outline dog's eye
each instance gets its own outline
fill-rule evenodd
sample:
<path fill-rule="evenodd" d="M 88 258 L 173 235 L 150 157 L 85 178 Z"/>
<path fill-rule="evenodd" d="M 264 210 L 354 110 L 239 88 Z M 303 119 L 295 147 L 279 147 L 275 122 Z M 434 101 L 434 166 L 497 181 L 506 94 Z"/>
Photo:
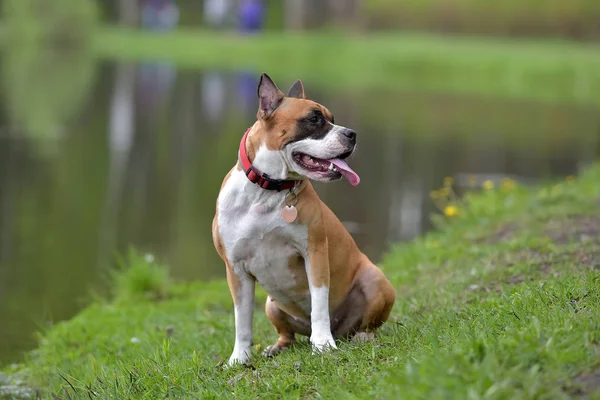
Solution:
<path fill-rule="evenodd" d="M 315 124 L 320 122 L 320 116 L 316 116 L 318 115 L 311 117 L 309 121 L 310 121 L 310 122 Z"/>

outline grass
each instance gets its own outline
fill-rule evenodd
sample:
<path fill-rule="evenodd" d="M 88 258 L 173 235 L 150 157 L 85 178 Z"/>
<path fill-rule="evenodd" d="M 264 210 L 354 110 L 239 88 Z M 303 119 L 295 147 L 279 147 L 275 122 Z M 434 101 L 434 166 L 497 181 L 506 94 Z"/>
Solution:
<path fill-rule="evenodd" d="M 122 272 L 119 292 L 112 301 L 98 300 L 71 320 L 56 325 L 43 334 L 39 348 L 28 355 L 26 363 L 6 369 L 5 386 L 20 378 L 44 398 L 81 399 L 313 398 L 560 399 L 578 396 L 600 399 L 600 187 L 600 164 L 595 164 L 576 178 L 529 188 L 508 181 L 499 186 L 485 181 L 483 191 L 455 198 L 451 180 L 432 196 L 449 217 L 436 216 L 437 230 L 413 242 L 394 246 L 381 266 L 396 288 L 398 299 L 390 320 L 383 326 L 376 341 L 362 345 L 341 342 L 337 351 L 313 357 L 306 341 L 273 359 L 261 359 L 259 351 L 277 338 L 261 309 L 265 294 L 259 291 L 255 321 L 255 350 L 251 366 L 228 369 L 222 367 L 232 348 L 234 335 L 232 305 L 225 281 L 205 283 L 167 283 L 163 266 L 141 256 L 129 258 L 136 273 Z M 125 283 L 128 279 L 144 283 Z"/>
<path fill-rule="evenodd" d="M 226 34 L 183 29 L 167 34 L 154 34 L 105 26 L 96 36 L 95 49 L 100 58 L 114 60 L 168 60 L 181 67 L 261 71 L 290 80 L 300 78 L 313 81 L 324 87 L 334 87 L 352 90 L 409 90 L 462 93 L 514 98 L 524 98 L 562 103 L 600 104 L 600 53 L 597 45 L 553 40 L 543 41 L 441 36 L 412 33 L 376 33 L 359 36 L 323 32 L 302 34 L 271 32 L 258 36 L 242 37 L 234 33 Z"/>

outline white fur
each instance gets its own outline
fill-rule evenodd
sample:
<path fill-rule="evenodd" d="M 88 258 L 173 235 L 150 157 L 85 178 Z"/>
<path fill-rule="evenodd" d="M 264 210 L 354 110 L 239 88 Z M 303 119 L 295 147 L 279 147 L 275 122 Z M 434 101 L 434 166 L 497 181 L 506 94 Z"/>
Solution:
<path fill-rule="evenodd" d="M 251 183 L 242 171 L 236 169 L 232 173 L 218 197 L 217 206 L 219 232 L 234 273 L 242 280 L 242 286 L 237 295 L 238 301 L 235 308 L 236 338 L 234 349 L 229 361 L 230 366 L 236 362 L 246 363 L 251 350 L 252 336 L 252 322 L 254 302 L 254 283 L 246 284 L 253 275 L 273 299 L 284 304 L 294 303 L 308 313 L 310 312 L 310 300 L 293 298 L 295 281 L 288 268 L 288 258 L 295 254 L 307 254 L 308 234 L 307 227 L 295 224 L 289 224 L 282 219 L 281 212 L 286 192 L 267 191 Z M 281 163 L 273 153 L 262 147 L 256 154 L 255 165 L 262 170 L 268 171 L 275 177 L 278 171 L 282 172 Z"/>
<path fill-rule="evenodd" d="M 278 152 L 284 155 L 286 164 L 294 171 L 303 175 L 307 175 L 307 171 L 301 168 L 298 164 L 293 161 L 293 154 L 297 152 L 309 155 L 316 158 L 328 160 L 336 157 L 353 149 L 348 146 L 347 139 L 342 133 L 346 128 L 342 126 L 333 124 L 332 128 L 322 139 L 315 139 L 309 138 L 294 142 L 286 146 L 283 152 Z"/>
<path fill-rule="evenodd" d="M 236 363 L 246 363 L 251 355 L 251 349 L 253 334 L 252 324 L 253 316 L 255 292 L 255 284 L 251 277 L 246 274 L 240 274 L 241 285 L 238 294 L 238 304 L 236 304 L 234 309 L 236 332 L 234 348 L 231 356 L 229 360 L 229 365 Z"/>
<path fill-rule="evenodd" d="M 253 161 L 253 165 L 262 172 L 268 174 L 271 178 L 278 179 L 287 179 L 289 170 L 288 165 L 285 159 L 283 152 L 270 150 L 265 146 L 261 146 L 257 151 Z"/>
<path fill-rule="evenodd" d="M 329 305 L 329 289 L 327 286 L 315 287 L 309 279 L 309 283 L 311 298 L 311 334 L 310 341 L 313 346 L 313 353 L 324 350 L 328 347 L 333 348 L 337 348 L 331 332 Z M 306 262 L 308 276 L 310 277 L 310 267 L 308 262 Z"/>
<path fill-rule="evenodd" d="M 312 326 L 311 341 L 317 349 L 322 349 L 327 345 L 336 348 L 331 334 L 329 318 L 329 288 L 324 286 L 315 288 L 310 281 L 308 254 L 308 228 L 303 225 L 286 223 L 282 218 L 281 213 L 287 191 L 278 192 L 265 190 L 251 183 L 242 171 L 234 169 L 218 197 L 217 208 L 219 234 L 224 245 L 227 258 L 231 264 L 233 271 L 240 279 L 242 284 L 237 295 L 238 300 L 235 309 L 236 338 L 233 352 L 229 361 L 230 366 L 236 362 L 246 363 L 250 353 L 252 338 L 252 326 L 254 295 L 254 285 L 251 276 L 255 277 L 271 298 L 282 304 L 294 304 L 311 316 Z M 275 179 L 287 178 L 288 168 L 283 152 L 269 150 L 262 145 L 256 154 L 252 164 Z M 310 298 L 293 290 L 296 284 L 288 268 L 288 259 L 294 255 L 300 255 L 304 258 L 309 280 Z"/>

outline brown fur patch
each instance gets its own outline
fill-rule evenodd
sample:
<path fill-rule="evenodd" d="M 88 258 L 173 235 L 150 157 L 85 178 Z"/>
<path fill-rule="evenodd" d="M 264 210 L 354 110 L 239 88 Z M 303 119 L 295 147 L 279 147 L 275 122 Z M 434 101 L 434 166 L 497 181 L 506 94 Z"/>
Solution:
<path fill-rule="evenodd" d="M 333 121 L 333 117 L 330 111 L 325 107 L 311 100 L 292 98 L 285 98 L 281 104 L 272 115 L 260 121 L 261 138 L 268 149 L 276 151 L 281 149 L 288 143 L 293 140 L 297 133 L 297 121 L 309 114 L 313 109 L 318 108 L 328 120 Z"/>

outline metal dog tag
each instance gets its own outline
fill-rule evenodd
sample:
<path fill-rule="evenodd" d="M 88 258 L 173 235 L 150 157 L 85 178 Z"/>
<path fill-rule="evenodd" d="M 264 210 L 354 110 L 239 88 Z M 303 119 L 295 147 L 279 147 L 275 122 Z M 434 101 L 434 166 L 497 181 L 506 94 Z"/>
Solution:
<path fill-rule="evenodd" d="M 282 210 L 282 216 L 283 220 L 289 223 L 291 223 L 295 221 L 297 217 L 298 213 L 298 212 L 295 206 L 291 205 L 286 205 Z"/>
<path fill-rule="evenodd" d="M 298 214 L 298 210 L 295 206 L 298 202 L 298 195 L 296 194 L 296 190 L 298 185 L 297 181 L 296 184 L 289 192 L 286 196 L 284 201 L 286 206 L 282 210 L 282 216 L 283 220 L 289 223 L 293 223 L 297 218 Z M 293 194 L 293 198 L 291 202 L 288 202 L 288 196 Z"/>

